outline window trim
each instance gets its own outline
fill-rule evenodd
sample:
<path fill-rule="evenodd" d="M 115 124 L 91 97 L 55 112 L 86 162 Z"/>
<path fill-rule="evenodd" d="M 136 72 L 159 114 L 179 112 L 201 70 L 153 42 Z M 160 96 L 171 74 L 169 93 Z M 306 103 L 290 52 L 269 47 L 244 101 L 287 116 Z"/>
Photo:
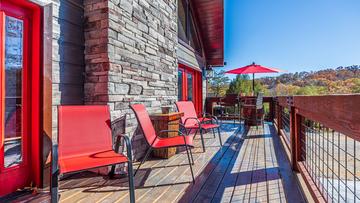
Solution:
<path fill-rule="evenodd" d="M 186 11 L 185 10 L 186 17 L 186 24 L 185 33 L 187 40 L 187 41 L 182 40 L 178 35 L 178 41 L 179 43 L 198 55 L 202 57 L 204 56 L 204 51 L 202 42 L 198 28 L 196 19 L 197 19 L 193 12 L 194 11 L 191 5 L 190 0 L 177 0 L 179 1 L 183 1 L 183 3 L 187 4 L 185 5 Z M 198 40 L 201 52 L 197 51 L 196 48 L 192 47 L 190 44 L 190 28 L 191 24 L 194 24 L 194 29 L 196 36 L 197 40 Z M 178 25 L 179 23 L 179 12 L 177 12 L 178 18 Z M 193 22 L 190 22 L 191 19 L 193 20 Z M 192 18 L 189 16 L 191 15 Z"/>

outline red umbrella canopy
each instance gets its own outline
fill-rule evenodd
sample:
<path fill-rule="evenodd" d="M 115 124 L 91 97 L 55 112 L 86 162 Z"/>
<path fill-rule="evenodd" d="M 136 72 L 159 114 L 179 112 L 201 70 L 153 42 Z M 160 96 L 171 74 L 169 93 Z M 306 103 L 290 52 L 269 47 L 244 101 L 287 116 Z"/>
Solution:
<path fill-rule="evenodd" d="M 234 74 L 243 74 L 260 73 L 273 73 L 284 72 L 280 70 L 279 69 L 266 67 L 252 63 L 252 64 L 239 68 L 238 68 L 231 70 L 225 72 L 225 73 Z"/>
<path fill-rule="evenodd" d="M 257 73 L 273 73 L 284 72 L 278 69 L 266 67 L 253 63 L 244 67 L 239 68 L 227 71 L 224 73 L 233 74 L 253 74 L 253 93 L 255 90 L 254 91 L 255 86 L 255 78 L 254 74 Z"/>

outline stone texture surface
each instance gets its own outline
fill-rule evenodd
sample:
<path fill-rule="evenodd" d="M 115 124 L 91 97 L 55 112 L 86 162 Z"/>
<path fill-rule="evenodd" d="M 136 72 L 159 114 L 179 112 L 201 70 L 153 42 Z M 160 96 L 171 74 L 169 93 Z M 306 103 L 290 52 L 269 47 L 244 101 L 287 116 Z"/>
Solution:
<path fill-rule="evenodd" d="M 84 17 L 83 0 L 36 0 L 42 4 L 48 4 L 52 3 L 52 28 L 52 102 L 53 106 L 52 119 L 52 128 L 53 140 L 57 139 L 57 105 L 78 104 L 84 104 L 84 71 L 85 67 L 84 52 Z"/>
<path fill-rule="evenodd" d="M 110 105 L 112 119 L 129 112 L 131 117 L 127 121 L 127 131 L 131 137 L 135 158 L 141 157 L 147 148 L 145 141 L 139 129 L 133 112 L 128 108 L 131 103 L 144 103 L 150 113 L 160 111 L 160 105 L 172 105 L 177 99 L 177 58 L 176 53 L 177 39 L 177 0 L 84 0 L 85 24 L 85 82 L 84 87 L 85 95 L 84 99 L 86 104 L 106 104 Z"/>

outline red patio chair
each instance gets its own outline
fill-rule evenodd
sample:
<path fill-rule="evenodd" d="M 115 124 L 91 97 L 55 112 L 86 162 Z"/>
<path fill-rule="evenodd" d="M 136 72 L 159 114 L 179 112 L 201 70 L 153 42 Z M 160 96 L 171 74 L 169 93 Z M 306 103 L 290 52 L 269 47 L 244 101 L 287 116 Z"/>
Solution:
<path fill-rule="evenodd" d="M 183 135 L 180 131 L 168 130 L 164 130 L 158 133 L 173 132 L 177 132 L 182 136 L 178 136 L 167 138 L 162 138 L 157 135 L 151 121 L 148 113 L 145 108 L 144 104 L 134 104 L 130 106 L 134 112 L 142 130 L 146 140 L 149 145 L 150 146 L 145 155 L 134 174 L 135 176 L 140 167 L 146 160 L 150 154 L 153 149 L 167 148 L 174 147 L 184 146 L 186 150 L 192 177 L 194 183 L 195 181 L 192 166 L 194 163 L 191 150 L 191 147 L 193 147 L 193 139 L 191 136 L 187 136 Z M 191 154 L 191 160 L 189 159 Z"/>
<path fill-rule="evenodd" d="M 121 138 L 124 138 L 127 150 L 127 156 L 113 150 L 113 146 L 110 115 L 108 106 L 104 105 L 100 106 L 58 106 L 58 145 L 53 145 L 52 158 L 52 171 L 51 194 L 51 202 L 58 202 L 58 179 L 61 175 L 80 172 L 95 168 L 123 163 L 127 163 L 128 167 L 128 174 L 130 193 L 130 202 L 135 202 L 132 161 L 131 144 L 127 136 L 120 134 L 115 135 L 117 143 L 121 141 Z M 108 176 L 113 177 L 115 170 L 111 170 Z"/>
<path fill-rule="evenodd" d="M 205 151 L 205 147 L 203 135 L 203 131 L 206 130 L 212 130 L 215 138 L 215 129 L 217 129 L 219 138 L 220 144 L 222 147 L 222 143 L 220 131 L 220 126 L 217 120 L 217 118 L 208 114 L 204 114 L 203 117 L 198 117 L 193 103 L 192 101 L 179 101 L 175 103 L 179 112 L 184 112 L 184 116 L 181 118 L 182 124 L 186 131 L 187 136 L 192 130 L 196 130 L 194 137 L 199 130 L 200 132 L 201 139 L 202 143 L 204 153 Z M 207 123 L 210 119 L 211 123 Z M 207 117 L 211 116 L 211 118 Z"/>

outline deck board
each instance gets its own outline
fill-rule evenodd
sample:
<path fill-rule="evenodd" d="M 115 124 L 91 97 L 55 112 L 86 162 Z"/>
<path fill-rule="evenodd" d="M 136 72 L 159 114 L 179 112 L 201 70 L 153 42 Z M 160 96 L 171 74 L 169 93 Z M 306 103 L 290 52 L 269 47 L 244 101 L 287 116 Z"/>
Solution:
<path fill-rule="evenodd" d="M 144 163 L 135 178 L 136 194 L 136 202 L 292 202 L 305 202 L 289 163 L 282 145 L 272 125 L 268 123 L 262 128 L 251 127 L 247 131 L 238 124 L 235 125 L 231 122 L 222 126 L 221 136 L 225 144 L 220 148 L 218 138 L 214 138 L 211 132 L 205 135 L 206 152 L 202 152 L 201 142 L 199 136 L 195 140 L 195 146 L 193 153 L 195 163 L 193 167 L 196 178 L 195 184 L 192 183 L 186 152 L 181 152 L 169 159 L 152 159 Z M 100 202 L 104 203 L 129 201 L 129 194 L 127 188 L 127 178 L 115 179 L 109 179 L 105 176 L 99 176 L 93 173 L 87 172 L 68 177 L 60 182 L 61 202 Z M 19 202 L 28 201 L 37 202 L 49 200 L 44 194 L 18 198 Z M 135 163 L 134 168 L 138 167 Z"/>

